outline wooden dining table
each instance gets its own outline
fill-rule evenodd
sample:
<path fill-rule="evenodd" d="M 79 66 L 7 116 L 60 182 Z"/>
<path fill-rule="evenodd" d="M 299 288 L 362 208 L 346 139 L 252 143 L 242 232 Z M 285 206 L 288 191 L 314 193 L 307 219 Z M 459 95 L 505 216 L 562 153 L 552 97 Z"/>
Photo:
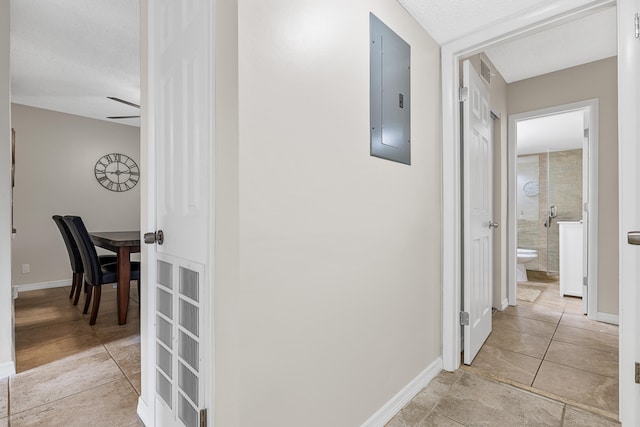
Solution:
<path fill-rule="evenodd" d="M 117 255 L 117 269 L 116 273 L 117 287 L 117 305 L 118 325 L 126 325 L 130 292 L 130 254 L 140 252 L 140 231 L 111 231 L 109 232 L 89 232 L 93 242 L 96 246 L 115 252 Z"/>

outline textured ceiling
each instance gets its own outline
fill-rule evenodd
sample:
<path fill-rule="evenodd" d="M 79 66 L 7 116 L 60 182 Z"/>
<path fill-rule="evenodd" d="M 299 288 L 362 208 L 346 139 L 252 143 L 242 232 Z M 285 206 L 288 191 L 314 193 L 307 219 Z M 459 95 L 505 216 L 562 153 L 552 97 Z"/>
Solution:
<path fill-rule="evenodd" d="M 12 102 L 100 119 L 116 115 L 137 115 L 139 110 L 110 100 L 106 96 L 113 96 L 139 104 L 139 2 L 135 0 L 15 0 L 11 2 L 11 46 Z M 490 49 L 487 53 L 505 79 L 510 82 L 615 55 L 615 8 L 598 14 Z M 557 0 L 398 0 L 432 36 L 441 45 L 469 34 L 474 31 L 551 3 Z M 139 119 L 117 121 L 138 127 Z"/>
<path fill-rule="evenodd" d="M 426 29 L 436 42 L 442 45 L 478 30 L 503 19 L 519 15 L 547 4 L 554 3 L 554 0 L 397 0 L 401 5 Z"/>
<path fill-rule="evenodd" d="M 508 83 L 527 78 L 606 58 L 616 55 L 616 10 L 614 6 L 606 10 L 569 23 L 494 47 L 485 52 Z M 398 0 L 430 34 L 441 45 L 468 35 L 502 21 L 556 2 L 546 0 Z"/>
<path fill-rule="evenodd" d="M 109 100 L 106 96 L 113 96 L 139 104 L 139 55 L 139 2 L 132 0 L 11 0 L 11 54 L 12 102 L 99 119 L 115 115 L 138 115 L 138 109 Z M 116 122 L 139 126 L 139 119 L 117 120 Z"/>
<path fill-rule="evenodd" d="M 583 18 L 530 36 L 505 43 L 484 51 L 508 83 L 536 76 L 617 55 L 616 16 L 615 6 L 598 13 L 587 16 Z"/>
<path fill-rule="evenodd" d="M 576 149 L 582 148 L 584 139 L 584 115 L 583 111 L 575 111 L 571 112 L 542 117 L 517 122 L 517 151 L 519 155 Z"/>

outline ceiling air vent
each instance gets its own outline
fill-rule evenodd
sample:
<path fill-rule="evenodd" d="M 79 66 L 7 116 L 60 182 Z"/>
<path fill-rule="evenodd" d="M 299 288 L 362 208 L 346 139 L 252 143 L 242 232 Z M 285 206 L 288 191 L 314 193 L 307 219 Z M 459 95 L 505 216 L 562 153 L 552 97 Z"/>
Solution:
<path fill-rule="evenodd" d="M 480 72 L 481 76 L 490 87 L 491 83 L 491 70 L 489 66 L 481 59 L 480 64 L 481 64 L 481 68 Z"/>

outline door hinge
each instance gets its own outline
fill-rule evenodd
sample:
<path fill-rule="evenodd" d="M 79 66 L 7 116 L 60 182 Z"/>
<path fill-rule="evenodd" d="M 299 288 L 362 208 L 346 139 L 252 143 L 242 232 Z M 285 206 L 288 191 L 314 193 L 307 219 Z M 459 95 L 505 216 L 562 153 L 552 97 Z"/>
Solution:
<path fill-rule="evenodd" d="M 588 212 L 589 208 L 589 203 L 587 202 L 586 201 L 583 205 L 583 210 L 586 212 Z"/>
<path fill-rule="evenodd" d="M 463 326 L 468 326 L 469 324 L 469 313 L 467 312 L 460 312 L 460 324 Z"/>
<path fill-rule="evenodd" d="M 640 363 L 636 362 L 635 363 L 635 382 L 636 384 L 640 384 Z"/>
<path fill-rule="evenodd" d="M 583 277 L 583 286 L 588 286 L 588 277 Z"/>
<path fill-rule="evenodd" d="M 584 130 L 584 137 L 587 138 L 589 137 L 589 129 L 587 128 L 585 129 Z"/>
<path fill-rule="evenodd" d="M 459 102 L 464 102 L 468 100 L 469 87 L 460 87 L 459 90 Z"/>
<path fill-rule="evenodd" d="M 634 21 L 635 25 L 635 38 L 640 38 L 640 16 L 637 12 L 635 15 Z"/>
<path fill-rule="evenodd" d="M 200 421 L 199 426 L 202 427 L 207 427 L 207 409 L 201 409 L 200 412 Z"/>

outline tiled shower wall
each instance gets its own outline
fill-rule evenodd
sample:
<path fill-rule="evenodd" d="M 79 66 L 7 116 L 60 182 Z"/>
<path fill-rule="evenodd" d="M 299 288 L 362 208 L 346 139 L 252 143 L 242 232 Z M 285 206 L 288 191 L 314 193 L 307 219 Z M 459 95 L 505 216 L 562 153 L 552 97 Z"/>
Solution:
<path fill-rule="evenodd" d="M 517 159 L 517 210 L 518 214 L 517 227 L 518 248 L 538 249 L 538 260 L 527 264 L 527 269 L 557 273 L 559 269 L 559 232 L 558 221 L 577 221 L 582 219 L 582 149 L 521 156 Z M 548 210 L 551 205 L 557 206 L 558 217 L 554 218 L 548 231 L 544 226 Z M 538 194 L 533 191 L 537 182 Z"/>

